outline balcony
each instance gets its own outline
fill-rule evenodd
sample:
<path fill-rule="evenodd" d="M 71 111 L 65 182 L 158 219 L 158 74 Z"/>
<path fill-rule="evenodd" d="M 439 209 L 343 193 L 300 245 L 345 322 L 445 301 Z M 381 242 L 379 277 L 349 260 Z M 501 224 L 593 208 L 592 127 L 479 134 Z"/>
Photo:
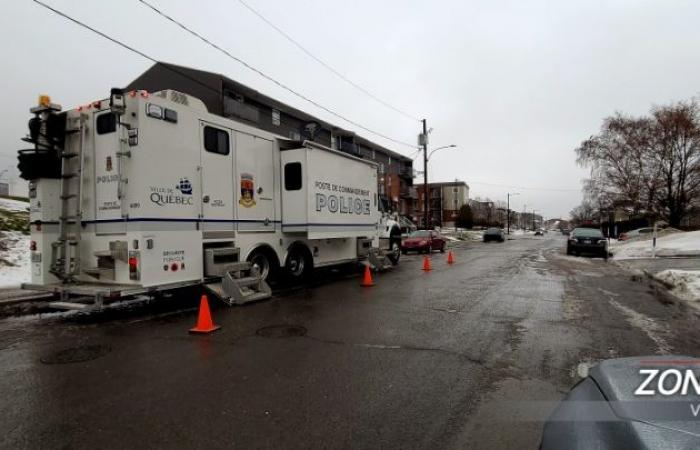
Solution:
<path fill-rule="evenodd" d="M 405 167 L 401 167 L 398 173 L 399 177 L 412 180 L 414 177 L 414 172 L 412 166 L 407 166 L 409 167 L 403 166 Z"/>
<path fill-rule="evenodd" d="M 340 150 L 343 152 L 350 154 L 354 156 L 361 156 L 361 153 L 359 148 L 357 144 L 351 142 L 347 142 L 343 141 L 340 146 Z"/>

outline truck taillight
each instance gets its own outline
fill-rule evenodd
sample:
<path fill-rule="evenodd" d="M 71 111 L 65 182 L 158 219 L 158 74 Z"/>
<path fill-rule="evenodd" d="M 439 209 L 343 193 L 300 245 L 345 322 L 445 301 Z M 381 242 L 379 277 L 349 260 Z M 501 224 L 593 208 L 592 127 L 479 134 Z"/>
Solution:
<path fill-rule="evenodd" d="M 30 240 L 30 251 L 36 251 L 37 249 L 37 245 L 36 241 L 32 240 L 31 242 Z"/>
<path fill-rule="evenodd" d="M 136 281 L 140 280 L 140 256 L 139 252 L 135 251 L 130 251 L 128 259 L 129 272 L 129 276 L 130 280 L 134 280 Z"/>

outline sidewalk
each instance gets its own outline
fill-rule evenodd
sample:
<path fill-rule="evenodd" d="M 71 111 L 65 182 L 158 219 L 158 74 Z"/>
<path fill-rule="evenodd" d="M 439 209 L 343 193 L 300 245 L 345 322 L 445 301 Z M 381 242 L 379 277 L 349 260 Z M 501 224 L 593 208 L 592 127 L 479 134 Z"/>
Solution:
<path fill-rule="evenodd" d="M 700 257 L 658 257 L 656 258 L 632 259 L 615 260 L 615 263 L 629 270 L 636 271 L 640 271 L 664 285 L 677 298 L 684 301 L 690 306 L 700 311 Z"/>
<path fill-rule="evenodd" d="M 5 306 L 30 300 L 46 298 L 50 298 L 54 295 L 52 294 L 41 291 L 24 290 L 17 288 L 0 288 L 0 306 Z"/>
<path fill-rule="evenodd" d="M 700 257 L 659 257 L 657 258 L 616 260 L 616 263 L 628 268 L 655 273 L 668 269 L 689 270 L 700 270 Z"/>

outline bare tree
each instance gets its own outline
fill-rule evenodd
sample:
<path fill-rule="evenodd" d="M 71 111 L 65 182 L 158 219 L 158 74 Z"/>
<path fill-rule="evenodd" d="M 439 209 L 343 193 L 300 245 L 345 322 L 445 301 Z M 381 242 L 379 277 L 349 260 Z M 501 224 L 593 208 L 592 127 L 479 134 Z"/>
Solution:
<path fill-rule="evenodd" d="M 654 143 L 655 151 L 652 156 L 657 177 L 654 189 L 657 211 L 671 226 L 679 226 L 691 207 L 700 201 L 700 112 L 697 102 L 695 100 L 688 102 L 681 102 L 668 106 L 655 108 L 652 112 L 654 119 Z"/>
<path fill-rule="evenodd" d="M 620 208 L 634 215 L 641 214 L 661 217 L 673 226 L 679 226 L 685 215 L 700 199 L 700 111 L 695 100 L 654 108 L 650 117 L 629 117 L 619 113 L 604 120 L 600 133 L 584 141 L 576 150 L 578 164 L 591 167 L 591 177 L 586 183 L 584 190 L 589 203 L 593 203 L 599 211 Z"/>

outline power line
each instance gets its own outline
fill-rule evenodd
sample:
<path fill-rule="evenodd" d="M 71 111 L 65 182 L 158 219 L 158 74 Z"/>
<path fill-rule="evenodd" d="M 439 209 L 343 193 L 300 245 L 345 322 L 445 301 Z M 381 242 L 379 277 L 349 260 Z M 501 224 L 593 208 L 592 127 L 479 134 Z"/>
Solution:
<path fill-rule="evenodd" d="M 157 59 L 94 28 L 46 4 L 39 0 L 31 0 L 35 3 L 74 23 L 75 24 L 92 32 L 138 55 L 155 63 L 159 62 Z M 270 78 L 258 71 L 262 75 L 289 91 L 311 103 L 346 121 L 367 131 L 395 143 L 415 148 L 415 146 L 389 137 L 365 127 L 338 114 L 329 109 L 324 107 L 297 93 L 271 78 Z M 168 65 L 163 65 L 168 69 L 195 82 L 208 89 L 213 89 L 212 87 Z M 247 66 L 247 64 L 241 61 L 241 63 Z M 257 70 L 251 67 L 251 70 L 257 71 Z"/>
<path fill-rule="evenodd" d="M 59 11 L 37 0 L 33 0 L 37 3 L 43 6 L 80 26 L 96 33 L 101 36 L 126 49 L 136 53 L 140 56 L 153 62 L 158 64 L 158 60 L 119 41 Z M 172 72 L 197 84 L 203 88 L 211 91 L 217 95 L 221 94 L 218 90 L 183 71 L 179 70 L 175 67 L 166 64 L 161 66 Z M 282 116 L 280 118 L 280 122 L 293 128 L 297 124 L 292 124 L 284 120 Z M 5 155 L 0 155 L 0 157 L 9 157 Z"/>
<path fill-rule="evenodd" d="M 552 188 L 534 187 L 530 187 L 510 185 L 490 183 L 484 182 L 472 181 L 468 181 L 468 184 L 475 184 L 499 187 L 526 190 L 554 191 L 567 192 L 581 192 L 581 188 Z"/>
<path fill-rule="evenodd" d="M 321 59 L 313 54 L 300 43 L 273 23 L 243 0 L 238 0 L 243 6 L 280 34 L 286 39 L 315 61 L 341 79 L 377 102 L 409 119 L 420 121 L 420 119 L 386 102 L 349 79 L 337 70 Z"/>
<path fill-rule="evenodd" d="M 326 107 L 298 92 L 280 82 L 239 58 L 233 55 L 226 50 L 199 34 L 144 0 L 138 1 L 162 17 L 170 21 L 185 31 L 199 39 L 213 48 L 271 82 L 313 105 L 355 126 L 373 134 L 395 143 L 413 148 L 417 146 L 400 140 L 392 138 L 362 125 Z M 38 0 L 32 0 L 38 3 L 44 5 Z M 64 14 L 60 14 L 67 18 L 69 17 Z M 71 18 L 74 22 L 79 23 L 74 19 Z M 102 32 L 100 34 L 106 37 Z M 53 8 L 48 8 L 56 11 Z M 116 41 L 111 38 L 110 40 Z"/>

